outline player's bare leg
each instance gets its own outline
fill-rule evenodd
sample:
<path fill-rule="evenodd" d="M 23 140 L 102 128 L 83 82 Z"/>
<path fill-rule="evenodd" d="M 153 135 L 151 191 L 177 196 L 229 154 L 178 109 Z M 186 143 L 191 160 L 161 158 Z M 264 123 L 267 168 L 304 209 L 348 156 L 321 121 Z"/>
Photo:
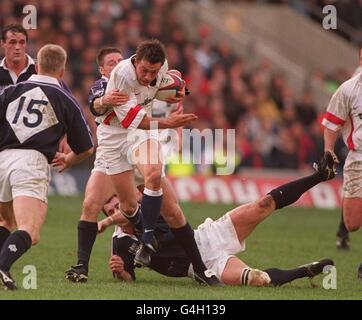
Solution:
<path fill-rule="evenodd" d="M 151 254 L 157 250 L 157 244 L 154 235 L 155 226 L 159 217 L 163 199 L 163 191 L 161 187 L 162 164 L 161 153 L 161 148 L 159 142 L 155 139 L 148 139 L 140 144 L 133 152 L 133 160 L 144 179 L 144 185 L 143 194 L 141 202 L 141 207 L 143 218 L 143 231 L 141 239 L 141 244 L 135 255 L 135 264 L 139 266 L 147 266 L 151 260 Z"/>
<path fill-rule="evenodd" d="M 362 209 L 361 211 L 362 203 L 362 199 L 360 198 L 344 198 L 343 201 L 343 211 L 344 219 L 347 230 L 351 232 L 356 231 L 362 226 Z M 362 263 L 361 263 L 358 269 L 357 273 L 357 277 L 362 280 Z"/>
<path fill-rule="evenodd" d="M 86 282 L 88 278 L 88 267 L 91 253 L 97 234 L 97 218 L 103 207 L 103 206 L 111 197 L 115 192 L 110 177 L 103 173 L 102 172 L 94 171 L 87 182 L 80 220 L 78 224 L 78 260 L 76 265 L 69 268 L 66 272 L 65 278 L 73 282 Z"/>
<path fill-rule="evenodd" d="M 344 198 L 343 201 L 343 211 L 345 224 L 348 231 L 353 232 L 358 230 L 362 225 L 362 198 Z"/>
<path fill-rule="evenodd" d="M 87 183 L 82 209 L 80 220 L 85 221 L 92 222 L 96 222 L 100 211 L 102 210 L 103 206 L 115 193 L 111 180 L 109 176 L 103 173 L 95 171 L 91 175 Z"/>
<path fill-rule="evenodd" d="M 349 250 L 350 248 L 349 241 L 350 243 L 349 232 L 345 224 L 343 210 L 342 211 L 340 221 L 337 232 L 336 237 L 337 235 L 336 245 L 337 249 L 344 250 Z"/>
<path fill-rule="evenodd" d="M 13 199 L 13 203 L 15 219 L 18 227 L 18 230 L 12 233 L 6 240 L 0 253 L 0 278 L 5 288 L 12 290 L 16 288 L 15 283 L 9 272 L 12 265 L 17 260 L 30 248 L 32 244 L 34 245 L 40 241 L 40 230 L 45 220 L 47 209 L 47 204 L 44 202 L 38 199 L 26 196 L 20 196 Z"/>
<path fill-rule="evenodd" d="M 331 154 L 327 153 L 326 152 L 320 163 L 316 165 L 317 172 L 311 175 L 290 182 L 280 186 L 271 191 L 270 193 L 253 203 L 243 205 L 231 211 L 230 216 L 236 231 L 239 240 L 242 241 L 254 230 L 257 225 L 271 214 L 274 210 L 282 208 L 295 202 L 307 191 L 319 183 L 333 178 L 335 174 L 335 166 L 333 158 Z"/>
<path fill-rule="evenodd" d="M 275 202 L 271 195 L 267 195 L 253 203 L 243 205 L 231 210 L 229 214 L 237 235 L 240 242 L 244 241 L 253 231 L 259 223 L 260 223 L 270 215 L 275 209 Z"/>
<path fill-rule="evenodd" d="M 11 201 L 7 202 L 0 202 L 0 252 L 4 242 L 5 242 L 7 238 L 10 234 L 12 230 L 16 229 L 16 224 L 14 215 L 13 210 L 13 203 L 14 202 Z"/>

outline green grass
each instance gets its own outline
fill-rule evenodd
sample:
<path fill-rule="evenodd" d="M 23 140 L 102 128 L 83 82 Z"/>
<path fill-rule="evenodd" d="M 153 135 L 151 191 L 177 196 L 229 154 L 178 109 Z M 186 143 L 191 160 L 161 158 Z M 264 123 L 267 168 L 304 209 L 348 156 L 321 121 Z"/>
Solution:
<path fill-rule="evenodd" d="M 87 284 L 75 284 L 67 282 L 64 278 L 64 271 L 72 264 L 76 263 L 76 232 L 82 199 L 69 197 L 50 197 L 50 204 L 47 219 L 42 231 L 41 243 L 34 247 L 13 266 L 12 273 L 20 289 L 14 292 L 0 291 L 0 299 L 164 299 L 312 299 L 361 299 L 362 282 L 358 282 L 356 278 L 357 267 L 362 260 L 362 233 L 358 232 L 352 235 L 352 249 L 348 252 L 340 252 L 335 249 L 335 234 L 340 212 L 326 210 L 287 208 L 275 213 L 257 228 L 247 241 L 247 251 L 239 256 L 251 266 L 261 269 L 270 267 L 291 268 L 324 257 L 333 257 L 337 267 L 337 290 L 326 290 L 322 288 L 323 275 L 313 280 L 317 287 L 313 288 L 308 280 L 302 279 L 278 288 L 256 288 L 234 287 L 209 288 L 201 287 L 188 278 L 178 279 L 168 278 L 146 269 L 138 270 L 137 275 L 137 282 L 133 284 L 121 283 L 113 279 L 107 265 L 110 249 L 110 238 L 113 230 L 109 230 L 98 238 L 94 247 L 90 267 L 90 278 Z M 192 225 L 196 226 L 208 216 L 216 218 L 228 210 L 231 206 L 204 204 L 183 204 L 184 211 Z M 26 276 L 22 272 L 24 265 L 35 265 L 37 272 L 37 290 L 26 290 L 22 288 L 22 279 Z"/>

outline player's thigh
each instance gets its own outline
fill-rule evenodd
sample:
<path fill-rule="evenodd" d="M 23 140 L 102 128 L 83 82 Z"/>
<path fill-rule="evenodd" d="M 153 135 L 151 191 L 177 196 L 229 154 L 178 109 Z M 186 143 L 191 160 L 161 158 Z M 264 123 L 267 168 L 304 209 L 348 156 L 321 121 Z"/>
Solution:
<path fill-rule="evenodd" d="M 10 202 L 0 202 L 0 226 L 2 226 L 10 230 L 14 229 L 16 226 L 16 224 L 13 209 L 13 201 L 8 201 Z"/>
<path fill-rule="evenodd" d="M 138 147 L 133 150 L 132 157 L 133 162 L 144 178 L 146 188 L 154 189 L 158 189 L 160 186 L 163 166 L 161 156 L 160 145 L 158 141 L 154 139 L 150 139 L 141 143 Z"/>
<path fill-rule="evenodd" d="M 40 230 L 45 221 L 47 210 L 47 203 L 39 199 L 27 196 L 19 196 L 14 198 L 13 202 L 14 214 L 17 225 L 19 230 L 23 230 L 27 231 L 30 235 L 34 244 L 38 242 L 40 237 Z"/>
<path fill-rule="evenodd" d="M 137 191 L 134 180 L 134 174 L 133 170 L 131 171 L 125 171 L 121 173 L 115 174 L 110 176 L 113 187 L 120 202 L 120 208 L 127 213 L 133 213 L 137 206 Z"/>
<path fill-rule="evenodd" d="M 115 192 L 110 176 L 107 175 L 101 172 L 93 171 L 87 183 L 83 205 L 83 213 L 87 214 L 93 213 L 97 214 L 101 211 L 103 206 L 112 196 Z"/>
<path fill-rule="evenodd" d="M 169 226 L 173 228 L 180 228 L 186 224 L 186 220 L 183 213 L 178 201 L 176 194 L 172 186 L 167 177 L 162 177 L 161 181 L 161 185 L 163 192 L 163 200 L 161 210 L 161 214 L 165 219 Z"/>
<path fill-rule="evenodd" d="M 362 198 L 344 198 L 343 201 L 343 209 L 344 221 L 348 230 L 351 231 L 355 231 L 359 229 L 362 225 Z"/>
<path fill-rule="evenodd" d="M 243 271 L 247 266 L 245 263 L 236 257 L 232 256 L 227 261 L 224 269 L 221 275 L 221 280 L 224 284 L 231 285 L 240 285 L 241 283 L 241 276 Z"/>
<path fill-rule="evenodd" d="M 263 221 L 267 217 L 268 217 L 273 210 L 275 205 L 271 196 L 266 196 L 253 203 L 246 204 L 238 207 L 230 211 L 229 214 L 239 240 L 242 241 L 246 239 L 253 231 L 259 223 Z"/>
<path fill-rule="evenodd" d="M 161 147 L 159 142 L 155 139 L 151 138 L 143 141 L 136 146 L 132 150 L 132 160 L 134 164 L 138 166 L 141 165 L 146 165 L 151 164 L 156 165 L 161 168 L 163 163 L 162 158 Z M 147 172 L 147 166 L 141 166 L 140 170 L 144 177 Z"/>

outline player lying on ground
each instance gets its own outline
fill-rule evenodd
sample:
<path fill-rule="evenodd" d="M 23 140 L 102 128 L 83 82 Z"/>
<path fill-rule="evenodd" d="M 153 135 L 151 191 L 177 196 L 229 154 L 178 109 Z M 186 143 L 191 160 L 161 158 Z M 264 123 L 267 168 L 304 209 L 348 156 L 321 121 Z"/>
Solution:
<path fill-rule="evenodd" d="M 194 236 L 204 262 L 209 270 L 213 271 L 224 284 L 231 285 L 243 285 L 260 286 L 273 285 L 278 286 L 296 279 L 306 277 L 311 278 L 323 272 L 324 267 L 335 264 L 331 259 L 325 259 L 289 270 L 283 270 L 272 268 L 262 271 L 252 268 L 234 255 L 245 250 L 245 240 L 259 224 L 271 214 L 274 210 L 282 208 L 293 203 L 308 190 L 320 182 L 331 179 L 335 176 L 335 171 L 333 159 L 330 153 L 326 153 L 317 168 L 317 172 L 311 175 L 283 185 L 275 189 L 255 202 L 239 206 L 215 221 L 208 217 L 194 232 Z M 117 201 L 115 197 L 112 202 L 106 205 L 105 210 L 110 216 L 99 222 L 99 232 L 103 232 L 110 225 L 117 224 L 116 230 L 113 236 L 113 254 L 109 262 L 110 267 L 114 275 L 121 280 L 130 281 L 135 280 L 134 255 L 140 242 L 135 236 L 135 228 L 140 229 L 139 225 L 134 226 L 117 210 Z M 161 216 L 157 225 L 156 234 L 159 244 L 158 250 L 152 257 L 149 267 L 159 273 L 172 277 L 180 277 L 193 276 L 193 271 L 189 260 L 182 249 L 174 240 L 172 234 Z"/>

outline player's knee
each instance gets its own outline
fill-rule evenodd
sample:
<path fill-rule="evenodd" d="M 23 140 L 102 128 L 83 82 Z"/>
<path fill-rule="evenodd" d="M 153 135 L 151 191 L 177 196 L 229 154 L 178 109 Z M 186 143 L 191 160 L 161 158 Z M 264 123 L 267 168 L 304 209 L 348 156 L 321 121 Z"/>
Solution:
<path fill-rule="evenodd" d="M 349 218 L 345 218 L 345 225 L 348 231 L 351 232 L 357 231 L 361 226 L 361 222 L 359 221 L 354 220 Z"/>
<path fill-rule="evenodd" d="M 264 216 L 268 214 L 273 210 L 274 210 L 274 206 L 275 206 L 273 198 L 270 196 L 265 196 L 257 201 L 255 204 L 255 208 L 254 208 L 256 215 Z"/>
<path fill-rule="evenodd" d="M 83 216 L 87 218 L 93 218 L 98 216 L 98 214 L 102 209 L 102 204 L 100 204 L 93 200 L 89 198 L 85 198 L 83 202 L 83 209 L 82 216 Z"/>
<path fill-rule="evenodd" d="M 150 168 L 145 175 L 145 186 L 149 188 L 155 189 L 159 189 L 161 185 L 161 168 L 158 167 L 160 166 L 154 166 Z"/>
<path fill-rule="evenodd" d="M 185 225 L 186 221 L 182 211 L 178 203 L 174 203 L 165 210 L 161 212 L 168 225 L 172 228 L 179 228 Z"/>
<path fill-rule="evenodd" d="M 138 205 L 136 201 L 135 202 L 131 201 L 133 202 L 121 202 L 120 204 L 120 208 L 125 214 L 130 216 L 134 214 L 138 207 Z"/>

